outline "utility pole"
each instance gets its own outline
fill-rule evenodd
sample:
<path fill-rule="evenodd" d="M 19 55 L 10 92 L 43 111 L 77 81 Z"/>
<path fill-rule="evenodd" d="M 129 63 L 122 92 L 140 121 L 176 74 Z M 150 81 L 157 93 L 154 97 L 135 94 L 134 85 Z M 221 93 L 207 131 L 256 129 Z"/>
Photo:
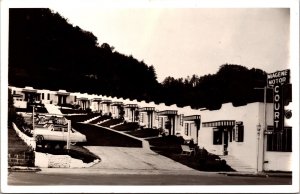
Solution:
<path fill-rule="evenodd" d="M 258 173 L 259 169 L 258 171 L 259 167 L 259 143 L 261 130 L 261 126 L 260 122 L 257 126 L 257 156 L 256 160 L 257 158 L 256 164 L 257 162 L 256 169 L 256 173 Z"/>
<path fill-rule="evenodd" d="M 265 132 L 267 129 L 267 86 L 265 86 L 264 89 L 264 126 L 263 131 L 262 146 L 263 147 L 262 154 L 262 171 L 264 171 L 265 157 Z"/>
<path fill-rule="evenodd" d="M 71 120 L 67 120 L 68 127 L 67 138 L 67 149 L 69 152 L 70 146 L 70 139 L 71 125 Z"/>
<path fill-rule="evenodd" d="M 265 132 L 267 129 L 267 91 L 268 87 L 266 86 L 262 87 L 264 88 L 253 88 L 256 89 L 263 89 L 264 91 L 263 108 L 263 121 L 262 138 L 262 171 L 264 171 L 265 149 Z M 260 130 L 258 131 L 257 150 L 257 173 L 258 171 L 258 167 L 259 159 L 258 161 L 259 155 L 259 149 L 260 141 L 259 143 L 261 126 L 259 123 L 257 130 Z"/>
<path fill-rule="evenodd" d="M 32 117 L 32 130 L 34 130 L 35 126 L 35 120 L 34 117 L 35 113 L 34 109 L 35 111 L 35 107 L 36 106 L 32 105 L 33 110 L 32 115 L 33 119 Z"/>

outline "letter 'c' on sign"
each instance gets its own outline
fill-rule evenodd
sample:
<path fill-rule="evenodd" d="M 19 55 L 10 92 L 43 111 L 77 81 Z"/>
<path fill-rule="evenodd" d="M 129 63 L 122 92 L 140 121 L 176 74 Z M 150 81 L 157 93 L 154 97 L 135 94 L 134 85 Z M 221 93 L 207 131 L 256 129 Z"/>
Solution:
<path fill-rule="evenodd" d="M 275 86 L 274 90 L 277 94 L 279 91 L 279 86 Z"/>

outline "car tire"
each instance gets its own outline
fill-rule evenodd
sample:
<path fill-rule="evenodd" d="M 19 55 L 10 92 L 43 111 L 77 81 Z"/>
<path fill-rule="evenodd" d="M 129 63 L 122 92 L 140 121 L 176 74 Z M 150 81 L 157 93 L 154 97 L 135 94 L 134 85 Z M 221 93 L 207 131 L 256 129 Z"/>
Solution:
<path fill-rule="evenodd" d="M 41 144 L 43 142 L 44 138 L 42 135 L 37 135 L 35 138 L 37 144 Z"/>

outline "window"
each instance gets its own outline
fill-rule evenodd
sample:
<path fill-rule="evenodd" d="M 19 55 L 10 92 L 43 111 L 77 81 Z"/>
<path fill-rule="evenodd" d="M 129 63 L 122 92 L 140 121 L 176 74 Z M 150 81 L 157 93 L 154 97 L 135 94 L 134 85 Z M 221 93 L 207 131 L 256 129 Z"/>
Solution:
<path fill-rule="evenodd" d="M 180 114 L 180 125 L 183 126 L 183 114 Z"/>
<path fill-rule="evenodd" d="M 214 128 L 213 131 L 213 145 L 221 145 L 222 143 L 222 131 L 220 129 L 216 128 Z"/>
<path fill-rule="evenodd" d="M 188 135 L 189 127 L 189 123 L 185 123 L 185 135 L 189 136 Z"/>
<path fill-rule="evenodd" d="M 143 124 L 144 120 L 144 114 L 142 113 L 140 113 L 140 120 Z"/>
<path fill-rule="evenodd" d="M 244 125 L 236 125 L 234 139 L 236 142 L 244 142 Z"/>
<path fill-rule="evenodd" d="M 50 94 L 47 94 L 47 100 L 50 100 Z"/>
<path fill-rule="evenodd" d="M 77 96 L 74 96 L 74 102 L 78 101 L 77 100 Z"/>
<path fill-rule="evenodd" d="M 163 118 L 162 117 L 158 117 L 159 121 L 158 119 L 159 123 L 158 121 L 159 125 L 159 128 L 162 128 L 163 124 Z"/>
<path fill-rule="evenodd" d="M 16 94 L 16 92 L 17 91 L 13 90 L 13 94 Z"/>
<path fill-rule="evenodd" d="M 42 93 L 42 100 L 44 100 L 44 93 Z"/>
<path fill-rule="evenodd" d="M 267 134 L 267 151 L 271 151 L 286 152 L 291 152 L 292 150 L 292 128 L 290 127 L 285 127 L 282 131 L 274 132 L 271 134 Z M 273 131 L 273 126 L 268 126 L 268 130 Z"/>

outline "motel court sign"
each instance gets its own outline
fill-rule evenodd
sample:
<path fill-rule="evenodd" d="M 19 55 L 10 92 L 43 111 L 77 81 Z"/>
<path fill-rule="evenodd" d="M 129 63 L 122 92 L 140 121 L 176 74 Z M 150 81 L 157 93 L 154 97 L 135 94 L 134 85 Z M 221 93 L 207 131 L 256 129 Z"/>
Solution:
<path fill-rule="evenodd" d="M 290 70 L 281 70 L 283 71 L 278 71 L 267 75 L 267 81 L 268 87 L 269 87 L 273 88 L 274 102 L 274 116 L 273 114 L 274 122 L 274 131 L 278 131 L 283 130 L 284 124 L 284 105 L 283 101 L 284 97 L 283 92 L 283 87 L 284 85 L 289 83 L 290 81 Z"/>

